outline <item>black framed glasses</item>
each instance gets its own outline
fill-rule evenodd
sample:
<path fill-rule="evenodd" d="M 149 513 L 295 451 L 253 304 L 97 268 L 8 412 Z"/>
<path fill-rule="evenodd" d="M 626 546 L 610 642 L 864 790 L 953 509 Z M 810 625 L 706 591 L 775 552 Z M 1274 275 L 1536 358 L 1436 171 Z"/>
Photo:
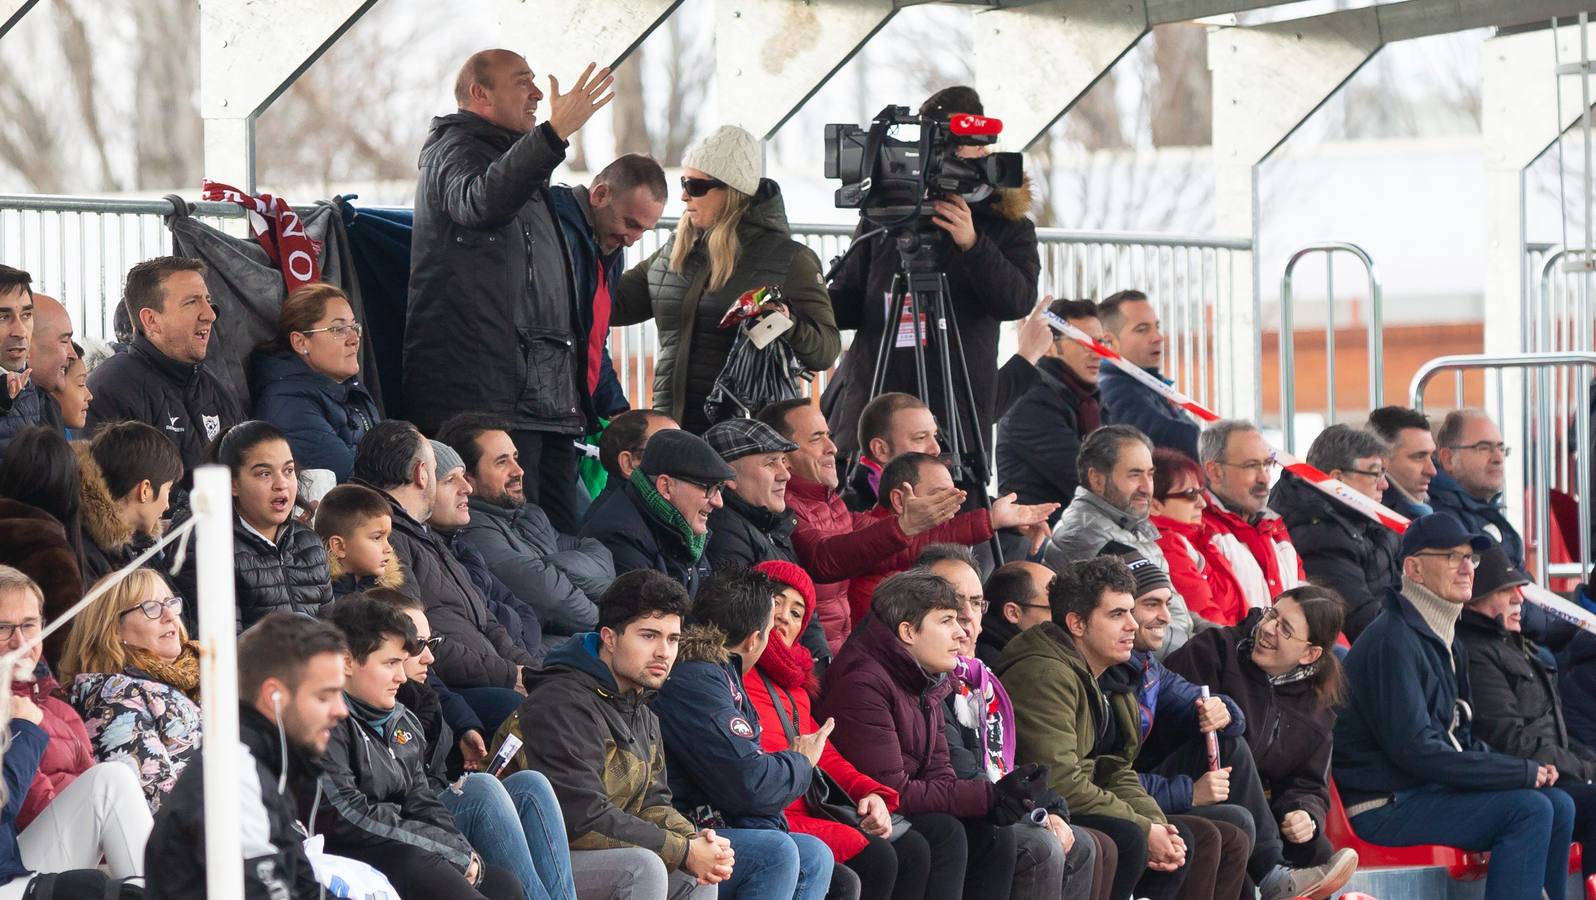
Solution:
<path fill-rule="evenodd" d="M 1386 469 L 1379 468 L 1369 470 L 1349 469 L 1341 470 L 1346 474 L 1354 474 L 1372 478 L 1377 480 L 1386 477 L 1388 473 Z"/>
<path fill-rule="evenodd" d="M 695 198 L 702 197 L 714 189 L 727 187 L 725 183 L 717 179 L 711 178 L 697 178 L 682 176 L 679 183 L 687 196 Z"/>
<path fill-rule="evenodd" d="M 28 619 L 20 623 L 6 622 L 0 622 L 0 643 L 9 642 L 14 635 L 20 632 L 25 640 L 31 639 L 38 634 L 42 627 L 42 619 Z"/>
<path fill-rule="evenodd" d="M 136 611 L 142 612 L 147 619 L 156 620 L 160 618 L 165 610 L 169 609 L 180 615 L 183 608 L 183 598 L 176 596 L 163 599 L 153 599 L 145 601 L 123 611 L 119 615 L 124 617 Z"/>
<path fill-rule="evenodd" d="M 1444 559 L 1449 566 L 1455 568 L 1459 566 L 1466 560 L 1471 569 L 1477 569 L 1481 561 L 1481 554 L 1476 552 L 1442 551 L 1419 551 L 1411 555 Z"/>
<path fill-rule="evenodd" d="M 430 650 L 435 654 L 440 646 L 446 641 L 446 635 L 440 634 L 435 634 L 418 641 L 421 649 L 415 654 L 419 656 L 422 651 Z"/>
<path fill-rule="evenodd" d="M 346 339 L 351 333 L 357 338 L 363 335 L 363 326 L 357 322 L 349 324 L 338 324 L 325 327 L 305 330 L 298 332 L 305 335 L 309 335 L 321 333 L 328 333 L 341 340 Z"/>
<path fill-rule="evenodd" d="M 721 495 L 725 487 L 725 482 L 720 482 L 706 483 L 676 476 L 672 476 L 677 480 L 685 483 L 690 484 L 703 490 L 707 499 L 712 499 Z"/>

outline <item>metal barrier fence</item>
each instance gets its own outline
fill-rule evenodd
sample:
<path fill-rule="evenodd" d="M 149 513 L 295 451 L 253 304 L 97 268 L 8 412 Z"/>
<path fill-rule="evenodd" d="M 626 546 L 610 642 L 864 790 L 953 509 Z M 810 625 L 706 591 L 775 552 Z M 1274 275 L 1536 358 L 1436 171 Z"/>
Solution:
<path fill-rule="evenodd" d="M 1250 240 L 1155 234 L 1115 233 L 1038 228 L 1042 266 L 1042 290 L 1063 297 L 1101 299 L 1125 287 L 1145 290 L 1158 308 L 1166 336 L 1164 372 L 1196 399 L 1235 414 L 1251 415 L 1253 397 L 1233 397 L 1228 367 L 1217 364 L 1224 349 L 1218 337 L 1219 325 L 1233 316 L 1236 291 L 1235 253 L 1251 250 Z M 38 290 L 64 299 L 81 333 L 101 340 L 112 333 L 112 312 L 121 295 L 122 277 L 131 264 L 171 251 L 171 237 L 162 220 L 173 208 L 166 199 L 131 200 L 31 195 L 0 195 L 0 260 L 31 272 Z M 659 341 L 654 321 L 613 331 L 611 350 L 618 377 L 633 405 L 647 405 L 652 395 L 653 360 Z M 825 268 L 849 247 L 852 225 L 794 225 L 793 235 L 816 252 Z M 232 203 L 192 202 L 193 215 L 236 234 L 244 234 L 243 211 Z M 666 220 L 626 252 L 628 266 L 654 252 L 671 234 L 675 221 Z M 825 387 L 825 372 L 808 389 L 816 394 Z M 1005 348 L 1012 348 L 1012 329 L 1005 329 Z"/>
<path fill-rule="evenodd" d="M 1350 255 L 1361 263 L 1367 278 L 1370 308 L 1367 331 L 1368 351 L 1369 409 L 1373 410 L 1383 405 L 1384 362 L 1382 340 L 1383 318 L 1382 284 L 1374 261 L 1361 246 L 1344 242 L 1321 242 L 1304 247 L 1291 255 L 1284 270 L 1281 287 L 1279 358 L 1282 426 L 1285 448 L 1290 453 L 1297 453 L 1295 419 L 1296 409 L 1294 355 L 1294 334 L 1295 314 L 1293 298 L 1294 273 L 1299 262 L 1312 253 L 1323 253 L 1325 257 L 1326 287 L 1326 416 L 1328 424 L 1334 424 L 1337 412 L 1335 294 L 1334 281 L 1336 254 Z"/>

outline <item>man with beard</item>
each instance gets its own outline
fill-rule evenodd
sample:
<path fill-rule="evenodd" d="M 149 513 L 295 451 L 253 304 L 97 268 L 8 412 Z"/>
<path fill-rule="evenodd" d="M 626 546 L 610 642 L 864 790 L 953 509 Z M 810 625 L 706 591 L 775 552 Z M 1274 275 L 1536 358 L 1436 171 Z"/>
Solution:
<path fill-rule="evenodd" d="M 1134 550 L 1168 573 L 1168 566 L 1158 541 L 1160 531 L 1148 521 L 1153 487 L 1152 444 L 1145 435 L 1130 425 L 1107 425 L 1090 434 L 1083 443 L 1076 464 L 1079 481 L 1073 500 L 1060 518 L 1044 561 L 1056 572 L 1061 572 L 1070 564 L 1104 554 Z M 1184 644 L 1193 631 L 1193 617 L 1179 593 L 1173 591 L 1169 602 L 1170 626 L 1164 649 L 1155 655 L 1160 658 Z"/>
<path fill-rule="evenodd" d="M 239 805 L 245 881 L 242 897 L 317 900 L 321 891 L 302 845 L 305 836 L 293 797 L 281 787 L 291 778 L 315 776 L 334 727 L 349 714 L 343 701 L 345 641 L 339 630 L 322 621 L 287 613 L 274 613 L 264 618 L 238 638 L 241 755 L 238 766 L 241 783 L 229 799 Z M 155 900 L 199 900 L 207 896 L 203 777 L 204 759 L 191 761 L 158 812 L 146 849 L 146 896 Z"/>
<path fill-rule="evenodd" d="M 0 392 L 0 459 L 14 435 L 28 426 L 44 424 L 60 432 L 63 426 L 59 407 L 33 375 L 31 355 L 35 323 L 35 296 L 31 290 L 31 277 L 28 273 L 0 264 L 0 368 L 4 377 L 4 385 Z"/>
<path fill-rule="evenodd" d="M 1279 464 L 1275 454 L 1254 424 L 1241 420 L 1223 420 L 1210 425 L 1199 438 L 1199 455 L 1208 483 L 1207 507 L 1202 511 L 1202 519 L 1218 533 L 1214 541 L 1232 567 L 1250 608 L 1268 608 L 1277 595 L 1306 582 L 1301 560 L 1280 515 L 1268 508 L 1270 481 Z"/>
<path fill-rule="evenodd" d="M 596 601 L 614 580 L 615 570 L 611 552 L 593 538 L 580 538 L 559 532 L 541 507 L 527 500 L 517 447 L 507 430 L 488 417 L 464 413 L 444 423 L 438 438 L 460 453 L 471 489 L 469 522 L 459 530 L 459 539 L 480 553 L 493 575 L 537 614 L 545 644 L 591 630 L 597 623 Z"/>

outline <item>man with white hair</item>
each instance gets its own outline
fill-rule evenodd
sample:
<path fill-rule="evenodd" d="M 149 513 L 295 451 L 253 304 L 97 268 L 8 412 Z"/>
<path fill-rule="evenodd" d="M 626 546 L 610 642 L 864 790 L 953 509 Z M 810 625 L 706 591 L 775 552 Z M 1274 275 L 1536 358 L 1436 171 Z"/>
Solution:
<path fill-rule="evenodd" d="M 1268 507 L 1270 482 L 1279 465 L 1275 454 L 1254 424 L 1235 419 L 1216 422 L 1203 431 L 1199 439 L 1199 457 L 1208 482 L 1207 505 L 1201 517 L 1219 533 L 1214 542 L 1230 562 L 1250 607 L 1267 608 L 1280 593 L 1306 581 L 1300 558 L 1281 517 Z"/>

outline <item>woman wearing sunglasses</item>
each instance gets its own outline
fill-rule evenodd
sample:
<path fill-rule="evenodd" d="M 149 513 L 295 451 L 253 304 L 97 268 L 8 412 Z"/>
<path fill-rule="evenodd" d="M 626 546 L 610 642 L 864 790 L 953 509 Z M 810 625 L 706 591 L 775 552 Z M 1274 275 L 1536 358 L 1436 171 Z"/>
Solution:
<path fill-rule="evenodd" d="M 1233 699 L 1241 708 L 1247 722 L 1246 737 L 1281 834 L 1284 860 L 1292 867 L 1321 866 L 1336 855 L 1338 866 L 1355 865 L 1355 857 L 1337 855 L 1323 832 L 1329 802 L 1328 775 L 1334 722 L 1343 689 L 1340 663 L 1332 649 L 1342 628 L 1342 601 L 1332 590 L 1312 585 L 1286 590 L 1268 610 L 1253 610 L 1239 626 L 1201 630 L 1164 661 L 1168 668 L 1194 682 Z"/>
<path fill-rule="evenodd" d="M 284 432 L 300 469 L 330 469 L 340 483 L 348 479 L 358 442 L 381 417 L 374 400 L 358 378 L 363 330 L 345 293 L 334 285 L 315 283 L 298 287 L 282 302 L 276 338 L 256 352 L 253 361 L 254 418 L 272 423 Z"/>
<path fill-rule="evenodd" d="M 761 176 L 761 143 L 741 127 L 724 126 L 686 151 L 681 182 L 684 210 L 676 232 L 654 254 L 628 271 L 621 280 L 611 325 L 623 326 L 655 318 L 659 335 L 653 387 L 653 408 L 668 414 L 691 433 L 700 434 L 711 424 L 704 409 L 705 400 L 727 359 L 737 332 L 720 326 L 720 320 L 743 292 L 778 285 L 785 302 L 774 309 L 795 323 L 783 336 L 802 365 L 817 372 L 830 368 L 840 350 L 840 337 L 815 253 L 791 237 L 779 185 Z"/>
<path fill-rule="evenodd" d="M 138 775 L 152 814 L 192 758 L 197 758 L 201 733 L 198 642 L 190 641 L 181 620 L 182 602 L 155 570 L 139 568 L 105 592 L 77 618 L 70 630 L 60 668 L 63 681 L 68 683 L 68 699 L 82 716 L 98 761 L 128 760 Z"/>
<path fill-rule="evenodd" d="M 1160 532 L 1158 543 L 1165 556 L 1171 581 L 1193 615 L 1217 625 L 1235 625 L 1247 614 L 1248 606 L 1241 586 L 1223 552 L 1213 542 L 1217 531 L 1201 516 L 1205 505 L 1202 471 L 1194 460 L 1182 453 L 1166 448 L 1159 448 L 1153 453 L 1154 487 L 1149 520 Z"/>

